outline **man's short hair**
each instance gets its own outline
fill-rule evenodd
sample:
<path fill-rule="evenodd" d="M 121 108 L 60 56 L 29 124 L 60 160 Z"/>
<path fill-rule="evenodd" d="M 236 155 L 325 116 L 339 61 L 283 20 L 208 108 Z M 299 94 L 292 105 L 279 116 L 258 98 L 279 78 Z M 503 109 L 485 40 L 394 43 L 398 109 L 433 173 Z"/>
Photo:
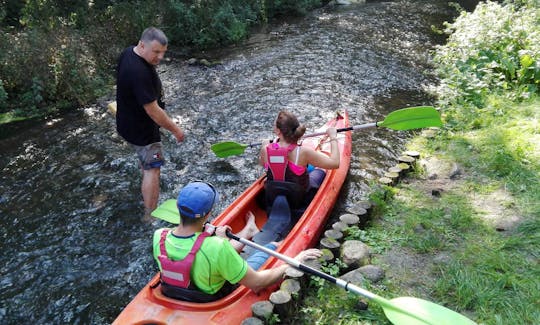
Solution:
<path fill-rule="evenodd" d="M 153 27 L 149 27 L 144 30 L 141 36 L 140 42 L 141 41 L 144 43 L 149 43 L 153 41 L 157 41 L 162 45 L 164 46 L 168 44 L 168 40 L 166 36 L 163 31 L 157 28 Z"/>

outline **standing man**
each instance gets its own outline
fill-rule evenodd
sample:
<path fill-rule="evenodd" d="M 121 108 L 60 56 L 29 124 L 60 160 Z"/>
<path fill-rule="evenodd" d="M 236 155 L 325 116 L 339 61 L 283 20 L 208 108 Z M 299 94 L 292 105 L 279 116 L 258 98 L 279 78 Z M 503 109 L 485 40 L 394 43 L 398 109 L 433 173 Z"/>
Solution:
<path fill-rule="evenodd" d="M 119 59 L 117 69 L 117 91 L 116 95 L 117 107 L 116 120 L 118 133 L 134 147 L 140 161 L 142 172 L 142 181 L 141 188 L 145 211 L 143 221 L 151 221 L 150 213 L 156 208 L 159 196 L 160 184 L 160 167 L 165 163 L 159 130 L 160 126 L 170 131 L 179 143 L 184 140 L 184 131 L 176 125 L 164 111 L 163 92 L 161 81 L 156 71 L 156 67 L 163 58 L 167 48 L 168 40 L 162 30 L 152 27 L 144 30 L 137 46 L 130 46 L 123 51 Z"/>

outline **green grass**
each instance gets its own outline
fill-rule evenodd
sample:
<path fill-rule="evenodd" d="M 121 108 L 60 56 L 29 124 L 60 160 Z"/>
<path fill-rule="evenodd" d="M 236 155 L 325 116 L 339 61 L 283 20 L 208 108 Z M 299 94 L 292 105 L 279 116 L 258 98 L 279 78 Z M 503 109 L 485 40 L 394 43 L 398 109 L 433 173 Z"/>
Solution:
<path fill-rule="evenodd" d="M 410 144 L 410 148 L 428 155 L 455 162 L 464 170 L 458 186 L 444 192 L 437 200 L 411 184 L 401 183 L 393 189 L 376 191 L 371 195 L 378 206 L 367 229 L 350 228 L 348 238 L 361 240 L 370 246 L 375 254 L 374 265 L 378 260 L 377 255 L 396 247 L 410 251 L 417 256 L 428 259 L 443 253 L 447 256 L 446 262 L 429 264 L 428 277 L 419 288 L 404 285 L 400 279 L 385 280 L 380 284 L 365 283 L 362 287 L 384 297 L 413 296 L 432 301 L 464 314 L 481 324 L 535 324 L 540 317 L 540 198 L 540 129 L 538 123 L 540 116 L 540 98 L 517 104 L 495 97 L 488 100 L 490 104 L 473 117 L 482 124 L 470 123 L 465 117 L 461 120 L 466 127 L 443 131 L 434 138 L 416 137 Z M 389 324 L 381 308 L 372 302 L 367 312 L 359 310 L 357 304 L 358 298 L 328 283 L 314 282 L 315 289 L 309 290 L 300 310 L 298 324 Z M 504 200 L 494 202 L 522 219 L 519 226 L 513 230 L 501 232 L 483 218 L 486 212 L 476 207 L 475 202 L 498 191 L 506 193 Z M 420 169 L 412 178 L 425 178 Z M 459 112 L 451 112 L 455 119 Z"/>

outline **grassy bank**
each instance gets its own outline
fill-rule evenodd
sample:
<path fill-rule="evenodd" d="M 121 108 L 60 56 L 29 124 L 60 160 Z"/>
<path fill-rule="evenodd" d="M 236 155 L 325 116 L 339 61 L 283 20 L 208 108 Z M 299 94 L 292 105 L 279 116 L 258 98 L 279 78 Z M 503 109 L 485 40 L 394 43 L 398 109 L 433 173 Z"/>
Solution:
<path fill-rule="evenodd" d="M 378 205 L 369 227 L 363 230 L 357 230 L 348 238 L 363 240 L 373 249 L 372 264 L 383 266 L 387 273 L 386 280 L 378 284 L 363 283 L 365 288 L 386 298 L 410 296 L 429 300 L 462 313 L 479 323 L 492 324 L 534 324 L 540 317 L 538 306 L 540 299 L 540 270 L 538 266 L 540 246 L 540 131 L 538 123 L 540 116 L 540 99 L 534 99 L 518 104 L 498 99 L 491 99 L 489 104 L 476 118 L 489 123 L 484 127 L 461 131 L 440 131 L 436 137 L 416 137 L 410 144 L 410 148 L 422 152 L 423 159 L 430 161 L 436 160 L 457 167 L 457 175 L 447 179 L 436 178 L 418 163 L 416 170 L 394 188 L 380 188 L 374 192 L 372 198 Z M 380 307 L 372 303 L 367 311 L 358 310 L 358 297 L 322 281 L 314 281 L 303 304 L 298 323 L 311 324 L 355 324 L 359 322 L 379 324 L 388 323 Z M 339 268 L 337 264 L 325 268 L 329 272 L 339 275 Z M 403 261 L 398 265 L 392 262 L 391 255 Z M 505 113 L 501 115 L 501 106 L 505 106 Z M 320 301 L 326 301 L 325 306 L 321 306 Z"/>
<path fill-rule="evenodd" d="M 489 2 L 478 6 L 474 13 L 465 13 L 449 26 L 448 44 L 437 49 L 434 60 L 442 85 L 436 90 L 445 126 L 432 137 L 417 135 L 409 144 L 409 149 L 419 151 L 423 155 L 415 170 L 393 188 L 384 188 L 374 184 L 371 198 L 377 205 L 366 229 L 354 229 L 348 239 L 363 240 L 373 250 L 371 263 L 385 268 L 386 278 L 380 283 L 361 283 L 364 288 L 389 299 L 401 296 L 410 296 L 429 300 L 459 312 L 481 324 L 536 324 L 540 318 L 540 269 L 539 265 L 540 239 L 540 103 L 538 88 L 540 81 L 540 69 L 538 49 L 540 30 L 538 23 L 540 16 L 536 1 L 522 1 L 523 6 L 515 6 L 509 2 L 505 5 Z M 389 324 L 380 307 L 370 302 L 368 310 L 361 310 L 358 297 L 317 279 L 310 284 L 295 324 Z M 324 267 L 329 274 L 340 275 L 340 261 Z"/>

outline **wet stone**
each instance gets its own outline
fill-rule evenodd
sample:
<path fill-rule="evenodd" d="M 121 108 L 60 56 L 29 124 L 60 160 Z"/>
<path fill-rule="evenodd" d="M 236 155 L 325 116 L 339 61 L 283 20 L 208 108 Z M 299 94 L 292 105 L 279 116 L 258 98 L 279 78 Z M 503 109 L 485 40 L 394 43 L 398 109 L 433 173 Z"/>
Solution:
<path fill-rule="evenodd" d="M 401 169 L 402 172 L 405 172 L 410 170 L 410 165 L 406 163 L 400 163 L 396 165 L 397 167 Z"/>
<path fill-rule="evenodd" d="M 404 152 L 404 155 L 412 157 L 416 159 L 418 159 L 420 157 L 420 153 L 417 151 L 409 150 L 411 151 L 408 151 Z"/>
<path fill-rule="evenodd" d="M 353 225 L 358 224 L 359 220 L 360 220 L 359 216 L 355 213 L 353 214 L 352 212 L 354 211 L 348 211 L 352 213 L 350 213 L 342 215 L 339 217 L 340 221 L 348 225 Z M 365 212 L 363 213 L 364 215 L 367 211 L 365 209 L 359 208 L 355 208 L 357 209 L 361 209 Z"/>
<path fill-rule="evenodd" d="M 349 226 L 346 223 L 342 222 L 337 222 L 332 225 L 332 227 L 333 229 L 340 232 L 342 232 Z"/>
<path fill-rule="evenodd" d="M 399 158 L 398 156 L 398 161 L 401 162 L 411 164 L 414 162 L 415 162 L 415 158 L 414 158 L 410 156 L 400 156 Z"/>
<path fill-rule="evenodd" d="M 343 237 L 343 233 L 339 231 L 332 229 L 325 231 L 325 233 L 324 233 L 326 237 L 333 238 L 337 240 L 341 239 Z"/>
<path fill-rule="evenodd" d="M 359 201 L 355 203 L 355 206 L 357 206 L 362 208 L 366 210 L 368 210 L 372 207 L 372 203 L 366 200 L 367 201 Z"/>
<path fill-rule="evenodd" d="M 360 205 L 355 205 L 347 209 L 347 213 L 348 212 L 355 215 L 360 216 L 364 215 L 367 213 L 367 209 Z"/>
<path fill-rule="evenodd" d="M 385 173 L 384 176 L 390 178 L 397 178 L 399 175 L 399 173 L 395 172 L 391 172 L 389 171 Z"/>
<path fill-rule="evenodd" d="M 320 244 L 322 249 L 326 249 L 325 248 L 331 251 L 334 256 L 336 256 L 339 251 L 339 249 L 341 245 L 339 241 L 334 238 L 327 237 L 323 237 L 325 238 L 321 239 Z"/>
<path fill-rule="evenodd" d="M 393 185 L 394 181 L 392 179 L 385 177 L 381 177 L 380 179 L 379 177 L 379 182 L 384 185 L 390 186 Z"/>

